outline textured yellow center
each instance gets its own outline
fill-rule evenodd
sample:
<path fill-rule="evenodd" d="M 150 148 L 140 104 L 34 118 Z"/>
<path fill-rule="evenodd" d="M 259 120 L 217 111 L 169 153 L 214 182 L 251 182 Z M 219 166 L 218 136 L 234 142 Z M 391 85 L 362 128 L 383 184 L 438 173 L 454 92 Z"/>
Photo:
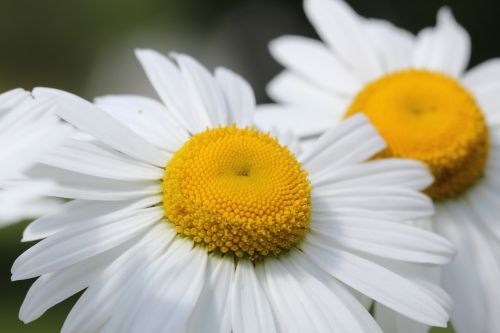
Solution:
<path fill-rule="evenodd" d="M 239 257 L 246 254 L 252 260 L 261 258 L 269 254 L 278 255 L 281 251 L 289 249 L 302 240 L 307 232 L 310 219 L 311 202 L 310 195 L 311 187 L 305 171 L 286 147 L 282 147 L 275 139 L 254 129 L 239 129 L 234 126 L 207 130 L 194 136 L 179 149 L 167 165 L 163 185 L 164 210 L 166 218 L 175 224 L 177 233 L 192 238 L 197 245 L 206 245 L 209 251 L 218 250 L 224 253 L 230 251 Z"/>
<path fill-rule="evenodd" d="M 482 175 L 488 153 L 488 134 L 483 116 L 472 95 L 455 80 L 445 75 L 423 70 L 406 70 L 387 75 L 367 85 L 355 98 L 346 115 L 348 116 L 358 112 L 364 112 L 388 143 L 388 148 L 380 154 L 380 157 L 403 157 L 421 160 L 428 165 L 435 178 L 434 184 L 425 191 L 434 199 L 439 200 L 457 196 L 470 186 Z"/>

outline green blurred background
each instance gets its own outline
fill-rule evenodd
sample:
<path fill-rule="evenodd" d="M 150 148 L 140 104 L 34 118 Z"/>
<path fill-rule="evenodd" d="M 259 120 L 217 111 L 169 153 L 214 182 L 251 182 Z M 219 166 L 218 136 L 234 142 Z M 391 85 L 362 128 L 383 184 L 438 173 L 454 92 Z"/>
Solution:
<path fill-rule="evenodd" d="M 268 54 L 266 46 L 269 40 L 283 34 L 316 35 L 302 13 L 302 0 L 135 0 L 89 0 L 85 1 L 23 0 L 12 1 L 0 0 L 0 91 L 18 87 L 52 86 L 73 92 L 88 98 L 105 94 L 128 93 L 152 95 L 152 91 L 133 56 L 133 48 L 150 47 L 165 52 L 174 50 L 191 54 L 210 67 L 223 65 L 243 74 L 252 83 L 260 102 L 268 101 L 264 92 L 265 84 L 281 69 Z M 449 5 L 458 19 L 471 34 L 473 44 L 472 65 L 500 54 L 500 41 L 496 35 L 500 30 L 500 1 L 494 0 L 425 0 L 417 1 L 385 0 L 350 0 L 350 4 L 362 15 L 387 19 L 413 32 L 424 26 L 434 24 L 436 11 L 443 5 Z M 17 318 L 17 312 L 31 281 L 10 283 L 10 266 L 17 256 L 31 244 L 19 244 L 24 223 L 0 230 L 0 333 L 35 332 L 58 332 L 69 309 L 75 301 L 75 297 L 55 307 L 34 323 L 25 326 Z M 434 330 L 433 332 L 452 332 L 452 330 Z"/>

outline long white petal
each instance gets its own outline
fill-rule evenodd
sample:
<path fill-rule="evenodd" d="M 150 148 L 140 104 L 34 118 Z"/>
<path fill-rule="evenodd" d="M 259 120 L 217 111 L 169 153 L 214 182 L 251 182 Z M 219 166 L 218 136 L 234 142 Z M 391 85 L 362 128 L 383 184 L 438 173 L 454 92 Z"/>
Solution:
<path fill-rule="evenodd" d="M 383 67 L 370 41 L 363 28 L 362 20 L 346 2 L 339 0 L 305 0 L 304 5 L 305 13 L 323 40 L 332 47 L 345 63 L 349 64 L 352 68 L 356 68 L 356 75 L 366 82 L 383 74 Z"/>
<path fill-rule="evenodd" d="M 266 90 L 268 95 L 275 101 L 286 105 L 302 107 L 306 110 L 313 109 L 318 109 L 328 111 L 332 114 L 332 124 L 336 119 L 341 119 L 342 115 L 346 110 L 350 99 L 345 97 L 340 96 L 318 86 L 290 71 L 285 70 L 272 79 L 268 84 Z"/>
<path fill-rule="evenodd" d="M 242 260 L 237 264 L 234 281 L 231 291 L 231 303 L 230 307 L 231 311 L 232 327 L 234 333 L 250 333 L 259 332 L 274 333 L 278 331 L 271 307 L 262 287 L 257 278 L 253 264 L 246 260 Z"/>
<path fill-rule="evenodd" d="M 233 257 L 228 255 L 221 257 L 213 255 L 208 257 L 207 274 L 207 280 L 191 316 L 188 322 L 188 327 L 186 332 L 191 333 L 231 333 L 230 303 L 229 299 L 231 287 L 234 278 L 235 266 Z"/>
<path fill-rule="evenodd" d="M 322 89 L 326 89 L 332 94 L 343 94 L 349 96 L 353 95 L 361 88 L 362 84 L 356 77 L 354 77 L 326 46 L 319 41 L 305 37 L 295 36 L 282 36 L 272 41 L 269 45 L 270 51 L 274 58 L 289 70 L 313 84 Z"/>
<path fill-rule="evenodd" d="M 427 28 L 420 32 L 417 38 L 416 46 L 413 63 L 415 67 L 443 72 L 458 78 L 465 69 L 469 61 L 470 53 L 470 38 L 467 32 L 455 20 L 449 8 L 443 6 L 438 13 L 437 21 L 437 25 L 434 29 Z"/>
<path fill-rule="evenodd" d="M 53 113 L 55 108 L 53 100 L 49 99 L 42 99 L 34 101 L 30 98 L 11 109 L 7 109 L 3 110 L 0 123 L 0 159 L 2 162 L 2 167 L 0 171 L 0 181 L 12 178 L 17 176 L 30 167 L 44 154 L 52 149 L 69 137 L 72 131 L 70 126 L 62 123 Z M 10 98 L 5 104 L 9 105 Z M 0 109 L 7 106 L 0 105 Z"/>
<path fill-rule="evenodd" d="M 333 218 L 325 215 L 313 214 L 311 228 L 316 233 L 309 235 L 314 238 L 323 237 L 349 249 L 387 258 L 409 262 L 439 264 L 449 263 L 455 255 L 455 250 L 452 244 L 436 234 L 419 228 L 404 224 L 373 219 L 364 218 L 338 217 Z"/>
<path fill-rule="evenodd" d="M 62 333 L 93 333 L 99 330 L 112 316 L 116 309 L 121 305 L 117 302 L 121 294 L 128 291 L 131 282 L 136 276 L 140 275 L 145 268 L 149 266 L 152 261 L 163 254 L 165 249 L 170 243 L 175 235 L 175 231 L 161 223 L 156 225 L 134 246 L 127 251 L 104 270 L 82 295 L 73 308 L 66 319 L 62 329 Z"/>
<path fill-rule="evenodd" d="M 4 116 L 3 112 L 21 104 L 23 102 L 31 99 L 29 92 L 21 88 L 16 88 L 11 90 L 4 92 L 0 94 L 0 115 Z"/>
<path fill-rule="evenodd" d="M 48 188 L 54 186 L 52 182 L 46 181 L 27 180 L 20 182 L 12 182 L 8 185 L 4 181 L 0 186 L 0 227 L 6 226 L 24 219 L 33 219 L 46 214 L 53 214 L 59 211 L 64 201 L 57 198 L 47 197 L 44 196 Z"/>
<path fill-rule="evenodd" d="M 415 160 L 394 158 L 384 158 L 386 159 L 375 160 L 356 165 L 351 165 L 340 168 L 336 168 L 334 172 L 325 174 L 321 177 L 312 179 L 313 186 L 317 189 L 323 188 L 323 186 L 334 186 L 337 188 L 351 188 L 357 186 L 399 186 L 416 190 L 423 190 L 432 184 L 433 178 L 426 165 L 421 162 Z"/>
<path fill-rule="evenodd" d="M 354 324 L 348 322 L 354 319 L 357 323 L 353 326 L 361 326 L 364 332 L 368 333 L 382 333 L 378 325 L 368 311 L 368 307 L 363 306 L 358 299 L 362 297 L 368 300 L 368 298 L 351 288 L 347 287 L 323 270 L 321 269 L 304 254 L 298 250 L 297 252 L 293 252 L 293 257 L 290 258 L 290 264 L 308 273 L 330 290 L 335 296 L 352 314 L 344 317 L 343 322 L 347 321 L 347 326 Z M 341 330 L 343 333 L 345 330 Z"/>
<path fill-rule="evenodd" d="M 99 201 L 74 200 L 62 205 L 55 213 L 42 216 L 32 222 L 24 229 L 22 242 L 38 240 L 50 236 L 63 229 L 77 224 L 86 223 L 91 220 L 112 214 L 121 214 L 125 211 L 150 207 L 162 201 L 160 196 L 151 196 L 143 199 L 135 200 L 118 201 L 114 202 Z"/>
<path fill-rule="evenodd" d="M 395 186 L 361 187 L 337 189 L 333 187 L 329 187 L 326 191 L 322 189 L 317 191 L 313 188 L 312 198 L 313 202 L 313 210 L 320 212 L 341 213 L 346 209 L 371 211 L 374 217 L 378 213 L 383 216 L 382 219 L 391 219 L 398 217 L 399 222 L 400 221 L 431 217 L 434 212 L 432 201 L 425 195 L 416 191 Z"/>
<path fill-rule="evenodd" d="M 383 330 L 384 333 L 428 333 L 430 328 L 426 325 L 422 324 L 403 316 L 381 304 L 376 303 L 375 308 L 375 317 L 377 321 Z"/>
<path fill-rule="evenodd" d="M 295 262 L 300 253 L 291 253 L 290 258 L 269 259 L 264 262 L 265 271 L 259 274 L 260 280 L 266 284 L 266 290 L 273 308 L 280 320 L 282 331 L 299 333 L 304 332 L 351 332 L 366 333 L 353 315 L 337 296 L 330 291 L 328 287 L 315 278 L 303 267 Z"/>
<path fill-rule="evenodd" d="M 215 77 L 224 94 L 228 109 L 228 113 L 227 115 L 229 123 L 235 123 L 241 127 L 252 126 L 256 104 L 254 93 L 248 82 L 239 75 L 225 68 L 220 67 L 215 69 Z"/>
<path fill-rule="evenodd" d="M 89 200 L 117 201 L 143 197 L 161 193 L 161 183 L 157 181 L 130 181 L 116 180 L 85 175 L 63 169 L 40 164 L 27 171 L 26 175 L 35 179 L 51 179 L 56 182 L 56 186 L 48 188 L 45 194 L 51 196 Z"/>
<path fill-rule="evenodd" d="M 144 96 L 124 95 L 110 95 L 98 97 L 94 100 L 96 105 L 120 121 L 125 125 L 133 130 L 160 149 L 171 151 L 176 151 L 185 141 L 188 137 L 188 133 L 178 122 L 172 113 L 161 103 L 153 99 Z"/>
<path fill-rule="evenodd" d="M 500 110 L 500 100 L 499 96 L 500 86 L 500 59 L 496 58 L 485 61 L 478 65 L 463 75 L 462 83 L 475 95 L 476 99 L 485 115 L 488 121 L 491 116 L 498 114 L 498 110 Z"/>
<path fill-rule="evenodd" d="M 500 241 L 500 226 L 498 222 L 498 208 L 500 204 L 500 195 L 499 186 L 495 187 L 493 183 L 489 182 L 487 178 L 478 181 L 478 183 L 465 194 L 465 198 L 469 203 L 472 209 L 478 217 L 477 221 L 485 226 L 492 234 L 496 239 Z"/>
<path fill-rule="evenodd" d="M 133 244 L 125 243 L 125 244 L 95 257 L 73 265 L 56 272 L 43 275 L 35 281 L 28 292 L 24 301 L 21 307 L 19 317 L 23 322 L 28 323 L 37 319 L 45 313 L 51 307 L 75 294 L 85 288 L 89 286 L 99 273 L 110 263 Z"/>
<path fill-rule="evenodd" d="M 221 88 L 217 83 L 211 73 L 206 69 L 196 60 L 188 55 L 173 53 L 172 55 L 177 62 L 184 78 L 189 87 L 189 91 L 192 92 L 191 96 L 192 108 L 199 109 L 197 116 L 202 119 L 206 118 L 209 121 L 202 130 L 206 129 L 209 124 L 213 127 L 228 125 L 228 115 L 227 108 Z"/>
<path fill-rule="evenodd" d="M 160 220 L 163 214 L 162 209 L 151 208 L 129 212 L 125 212 L 119 216 L 97 219 L 84 225 L 77 225 L 71 228 L 67 228 L 56 234 L 45 239 L 33 246 L 16 259 L 12 267 L 12 280 L 18 280 L 27 279 L 59 270 L 113 248 L 141 234 L 150 226 Z"/>
<path fill-rule="evenodd" d="M 131 332 L 180 332 L 188 325 L 188 321 L 192 314 L 207 277 L 206 273 L 207 253 L 202 249 L 194 248 L 185 256 L 179 256 L 179 260 L 175 260 L 171 265 L 166 265 L 155 278 L 155 284 L 158 288 L 154 288 L 147 289 L 145 299 L 137 316 L 137 320 L 135 320 L 131 327 Z"/>
<path fill-rule="evenodd" d="M 395 26 L 388 21 L 376 19 L 367 19 L 364 23 L 365 31 L 369 36 L 383 64 L 385 72 L 389 72 L 406 69 L 412 66 L 412 54 L 415 44 L 415 37 L 409 32 Z"/>
<path fill-rule="evenodd" d="M 500 276 L 500 262 L 498 258 L 498 250 L 490 246 L 488 238 L 490 236 L 486 230 L 478 226 L 477 217 L 464 200 L 447 202 L 437 206 L 436 222 L 435 224 L 438 231 L 453 242 L 457 246 L 458 252 L 457 258 L 444 269 L 444 287 L 454 299 L 455 305 L 452 317 L 452 323 L 458 332 L 479 332 L 492 333 L 497 331 L 500 324 L 500 319 L 496 311 L 500 306 L 500 291 L 497 287 Z"/>
<path fill-rule="evenodd" d="M 494 58 L 486 61 L 476 66 L 469 70 L 463 75 L 462 81 L 470 90 L 480 89 L 487 86 L 498 83 L 500 74 L 500 58 Z"/>
<path fill-rule="evenodd" d="M 110 149 L 107 146 L 94 142 L 80 140 L 70 139 L 41 158 L 40 163 L 92 176 L 121 180 L 154 180 L 161 179 L 164 173 L 163 169 L 157 167 L 134 159 L 117 151 Z"/>
<path fill-rule="evenodd" d="M 395 273 L 415 283 L 428 292 L 435 300 L 441 304 L 448 314 L 451 314 L 454 306 L 454 303 L 452 299 L 441 286 L 442 284 L 442 267 L 438 265 L 416 265 L 412 263 L 392 260 L 383 258 L 378 258 L 371 256 L 370 257 L 375 262 L 389 269 Z"/>
<path fill-rule="evenodd" d="M 448 318 L 447 312 L 437 300 L 423 288 L 381 266 L 355 255 L 321 244 L 308 242 L 307 238 L 302 247 L 304 252 L 323 269 L 341 281 L 377 301 L 413 319 L 426 324 L 441 327 L 446 326 Z"/>
<path fill-rule="evenodd" d="M 168 58 L 153 50 L 147 49 L 137 49 L 135 53 L 151 83 L 159 96 L 168 109 L 177 120 L 181 126 L 187 130 L 192 134 L 204 129 L 208 123 L 205 114 L 202 118 L 196 115 L 199 110 L 194 110 L 191 100 L 192 97 L 189 92 L 189 88 L 178 67 Z"/>
<path fill-rule="evenodd" d="M 32 92 L 36 96 L 55 96 L 58 102 L 57 114 L 65 120 L 76 127 L 100 140 L 115 149 L 145 162 L 161 167 L 165 166 L 167 159 L 166 154 L 155 147 L 144 139 L 112 117 L 92 104 L 75 95 L 60 90 L 47 88 L 37 88 Z"/>
<path fill-rule="evenodd" d="M 188 318 L 191 314 L 203 285 L 207 253 L 197 248 L 193 249 L 191 242 L 184 239 L 174 239 L 163 255 L 158 257 L 131 280 L 127 287 L 127 291 L 120 294 L 113 317 L 104 327 L 103 332 L 181 332 L 186 328 Z M 189 289 L 189 283 L 194 284 Z"/>
<path fill-rule="evenodd" d="M 359 163 L 367 160 L 385 147 L 385 142 L 365 116 L 361 114 L 357 114 L 338 124 L 332 127 L 319 138 L 312 147 L 299 156 L 299 160 L 310 174 L 313 179 L 322 173 L 327 172 L 333 168 Z"/>
<path fill-rule="evenodd" d="M 326 111 L 319 109 L 310 109 L 298 106 L 297 107 L 285 106 L 274 104 L 264 104 L 257 107 L 254 121 L 256 126 L 262 130 L 268 130 L 276 129 L 282 132 L 290 131 L 301 138 L 319 135 L 326 130 L 331 127 L 335 120 L 330 111 Z"/>

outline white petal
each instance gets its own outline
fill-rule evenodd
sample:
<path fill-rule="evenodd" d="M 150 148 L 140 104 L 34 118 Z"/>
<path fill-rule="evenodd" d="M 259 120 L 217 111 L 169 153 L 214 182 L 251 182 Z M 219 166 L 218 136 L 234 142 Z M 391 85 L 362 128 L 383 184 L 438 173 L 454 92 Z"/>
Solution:
<path fill-rule="evenodd" d="M 133 244 L 125 244 L 102 254 L 71 266 L 56 272 L 43 275 L 35 281 L 28 292 L 24 301 L 21 307 L 19 317 L 24 323 L 28 323 L 37 319 L 53 306 L 75 294 L 88 286 L 105 267 L 123 252 L 126 247 L 130 247 Z"/>
<path fill-rule="evenodd" d="M 62 328 L 62 333 L 93 333 L 99 331 L 99 328 L 110 319 L 117 307 L 121 306 L 116 302 L 122 293 L 127 292 L 131 281 L 135 276 L 140 275 L 145 267 L 146 267 L 163 252 L 175 236 L 175 231 L 171 228 L 167 228 L 163 222 L 154 226 L 136 245 L 131 248 L 110 265 L 90 286 L 83 294 L 70 312 Z"/>
<path fill-rule="evenodd" d="M 500 240 L 500 225 L 498 222 L 498 209 L 500 202 L 500 192 L 499 187 L 495 187 L 487 178 L 477 181 L 479 182 L 464 195 L 466 199 L 478 217 L 477 221 L 482 224 L 493 234 L 496 239 Z"/>
<path fill-rule="evenodd" d="M 310 149 L 306 150 L 299 158 L 305 169 L 311 174 L 311 179 L 317 177 L 323 173 L 335 168 L 359 163 L 367 160 L 385 147 L 385 143 L 382 138 L 364 115 L 358 113 L 344 121 L 339 123 L 332 127 L 321 136 Z"/>
<path fill-rule="evenodd" d="M 55 108 L 52 100 L 46 99 L 34 101 L 29 99 L 12 109 L 5 110 L 0 120 L 0 161 L 2 161 L 2 167 L 0 171 L 0 180 L 3 180 L 15 177 L 33 165 L 41 156 L 55 147 L 65 140 L 71 134 L 72 130 L 70 126 L 63 124 L 53 113 Z"/>
<path fill-rule="evenodd" d="M 299 253 L 292 253 L 289 257 L 281 257 L 277 260 L 270 258 L 263 263 L 265 271 L 259 272 L 260 281 L 266 284 L 266 290 L 269 296 L 272 307 L 281 321 L 282 331 L 287 332 L 338 332 L 367 333 L 342 301 L 333 293 L 322 282 L 318 280 L 296 261 L 297 257 L 303 255 Z"/>
<path fill-rule="evenodd" d="M 493 113 L 487 114 L 487 116 L 489 123 L 489 143 L 491 147 L 490 152 L 491 157 L 487 161 L 487 168 L 491 165 L 494 167 L 498 167 L 500 156 L 500 112 Z M 494 183 L 497 183 L 496 178 L 493 177 Z M 489 170 L 486 170 L 487 176 Z"/>
<path fill-rule="evenodd" d="M 156 259 L 131 280 L 126 292 L 122 292 L 118 300 L 114 315 L 104 328 L 103 332 L 183 332 L 204 284 L 207 253 L 197 248 L 192 249 L 192 242 L 184 239 L 174 239 L 164 254 Z"/>
<path fill-rule="evenodd" d="M 408 68 L 412 66 L 412 53 L 415 43 L 415 37 L 407 31 L 397 27 L 388 21 L 376 19 L 367 19 L 364 23 L 366 33 L 370 36 L 380 58 L 386 72 L 390 72 Z"/>
<path fill-rule="evenodd" d="M 342 60 L 356 70 L 356 74 L 366 82 L 375 78 L 383 74 L 383 68 L 371 43 L 363 28 L 361 19 L 348 4 L 340 0 L 305 0 L 304 7 L 307 16 L 322 39 L 333 48 Z"/>
<path fill-rule="evenodd" d="M 313 244 L 306 239 L 302 247 L 304 252 L 323 269 L 341 281 L 371 298 L 408 317 L 423 323 L 435 326 L 447 326 L 448 314 L 438 301 L 424 289 L 412 282 L 384 268 L 365 259 L 320 243 Z"/>
<path fill-rule="evenodd" d="M 397 186 L 371 187 L 359 187 L 336 189 L 334 186 L 327 189 L 323 189 L 316 191 L 313 187 L 312 201 L 313 211 L 341 214 L 346 210 L 371 211 L 373 217 L 380 216 L 385 220 L 392 220 L 396 218 L 400 221 L 429 217 L 433 215 L 434 211 L 431 199 L 422 193 Z"/>
<path fill-rule="evenodd" d="M 188 85 L 177 66 L 169 59 L 156 51 L 147 49 L 137 49 L 135 53 L 151 83 L 159 96 L 167 108 L 182 126 L 192 134 L 205 129 L 209 124 L 206 113 L 198 114 L 199 110 L 199 104 L 197 109 L 193 108 L 191 91 Z"/>
<path fill-rule="evenodd" d="M 221 257 L 216 255 L 212 255 L 208 257 L 207 274 L 207 281 L 206 281 L 199 299 L 188 322 L 188 327 L 186 332 L 191 333 L 231 333 L 231 322 L 229 304 L 229 299 L 231 287 L 234 277 L 235 266 L 233 257 L 228 255 Z"/>
<path fill-rule="evenodd" d="M 144 139 L 109 115 L 92 104 L 75 95 L 59 90 L 47 88 L 37 88 L 32 92 L 37 96 L 53 96 L 57 98 L 58 103 L 57 114 L 62 118 L 76 127 L 100 140 L 115 149 L 140 160 L 162 167 L 166 164 L 167 158 L 166 154 L 156 148 Z"/>
<path fill-rule="evenodd" d="M 442 266 L 434 265 L 416 265 L 411 263 L 371 257 L 377 263 L 389 269 L 395 273 L 415 283 L 426 290 L 435 300 L 441 304 L 448 314 L 451 314 L 454 304 L 452 299 L 440 285 L 442 284 Z"/>
<path fill-rule="evenodd" d="M 231 303 L 230 307 L 231 311 L 232 327 L 234 333 L 246 333 L 263 332 L 270 333 L 277 332 L 277 328 L 269 302 L 262 287 L 257 278 L 253 264 L 246 260 L 240 260 L 237 265 L 234 281 L 231 290 Z"/>
<path fill-rule="evenodd" d="M 163 265 L 160 272 L 155 277 L 155 284 L 158 288 L 150 288 L 146 290 L 143 303 L 137 317 L 130 329 L 131 332 L 180 332 L 187 326 L 207 277 L 205 271 L 207 260 L 207 253 L 203 249 L 195 248 L 187 255 L 183 256 L 179 255 L 179 261 L 174 259 L 171 265 Z M 176 256 L 174 252 L 170 256 Z"/>
<path fill-rule="evenodd" d="M 136 209 L 147 208 L 161 202 L 161 197 L 157 196 L 153 196 L 138 200 L 133 200 L 112 202 L 102 201 L 96 201 L 74 200 L 62 205 L 56 213 L 43 216 L 37 219 L 28 225 L 24 231 L 22 241 L 25 242 L 37 240 L 50 236 L 63 229 L 76 224 L 86 223 L 91 220 L 113 214 L 121 214 L 125 211 Z"/>
<path fill-rule="evenodd" d="M 375 160 L 357 165 L 351 165 L 336 169 L 335 172 L 325 174 L 318 179 L 314 179 L 313 184 L 316 189 L 331 185 L 337 188 L 351 188 L 357 186 L 399 186 L 416 190 L 423 190 L 432 184 L 433 178 L 426 165 L 416 160 L 393 158 L 384 158 L 386 159 Z"/>
<path fill-rule="evenodd" d="M 500 276 L 500 267 L 498 257 L 498 252 L 488 245 L 489 234 L 477 225 L 477 217 L 468 206 L 466 201 L 451 201 L 437 206 L 436 225 L 437 230 L 450 240 L 457 246 L 458 252 L 457 258 L 444 269 L 444 286 L 455 301 L 455 305 L 452 316 L 452 323 L 458 332 L 479 332 L 492 333 L 498 331 L 500 320 L 496 311 L 500 306 L 500 291 L 497 287 Z"/>
<path fill-rule="evenodd" d="M 26 172 L 27 176 L 37 179 L 51 179 L 57 183 L 57 185 L 48 189 L 45 194 L 51 196 L 77 199 L 115 201 L 132 199 L 161 193 L 161 183 L 158 181 L 123 181 L 91 176 L 45 165 L 40 164 Z"/>
<path fill-rule="evenodd" d="M 483 111 L 487 117 L 496 113 L 500 110 L 500 100 L 499 96 L 500 86 L 500 59 L 496 58 L 485 61 L 473 68 L 463 75 L 462 83 L 474 94 Z"/>
<path fill-rule="evenodd" d="M 421 31 L 417 37 L 417 40 L 413 63 L 415 67 L 420 68 L 439 71 L 457 77 L 461 75 L 467 66 L 470 55 L 470 38 L 468 34 L 455 20 L 449 8 L 444 7 L 439 10 L 437 20 L 437 24 L 435 28 L 427 28 Z"/>
<path fill-rule="evenodd" d="M 175 151 L 183 144 L 188 137 L 187 131 L 181 126 L 173 115 L 168 110 L 164 105 L 148 97 L 129 95 L 111 95 L 99 97 L 95 99 L 95 104 L 133 130 L 160 149 Z"/>
<path fill-rule="evenodd" d="M 427 326 L 405 317 L 390 309 L 381 304 L 375 304 L 375 316 L 377 321 L 383 330 L 384 333 L 428 333 L 430 328 Z"/>
<path fill-rule="evenodd" d="M 49 98 L 42 98 L 34 100 L 29 93 L 21 90 L 14 89 L 0 95 L 0 101 L 4 101 L 0 106 L 1 111 L 2 109 L 0 127 L 2 137 L 7 133 L 15 132 L 15 130 L 23 130 L 22 126 L 30 125 L 34 120 L 38 121 L 45 118 L 54 111 L 55 104 L 53 99 Z"/>
<path fill-rule="evenodd" d="M 16 106 L 21 104 L 23 102 L 31 99 L 30 93 L 20 88 L 16 88 L 11 90 L 4 92 L 0 94 L 0 115 L 3 116 L 3 112 Z"/>
<path fill-rule="evenodd" d="M 286 70 L 277 75 L 267 86 L 267 94 L 275 101 L 286 105 L 302 107 L 307 110 L 311 108 L 314 109 L 321 109 L 332 113 L 332 120 L 340 119 L 347 109 L 349 99 L 341 96 L 318 86 L 291 72 Z"/>
<path fill-rule="evenodd" d="M 58 125 L 50 126 L 44 126 L 47 124 L 40 123 L 36 124 L 42 127 L 38 130 L 31 132 L 29 136 L 25 136 L 16 140 L 6 140 L 6 142 L 14 142 L 7 147 L 2 147 L 0 154 L 0 158 L 2 165 L 0 180 L 12 178 L 17 176 L 32 166 L 42 156 L 65 140 L 70 132 L 70 128 L 66 126 L 59 127 Z"/>
<path fill-rule="evenodd" d="M 334 124 L 336 120 L 330 111 L 326 111 L 318 109 L 310 109 L 303 107 L 291 107 L 272 104 L 258 105 L 255 115 L 255 125 L 262 130 L 268 130 L 276 129 L 282 132 L 290 131 L 301 138 L 319 135 Z"/>
<path fill-rule="evenodd" d="M 440 264 L 449 263 L 456 253 L 453 245 L 441 237 L 431 232 L 409 225 L 368 218 L 334 217 L 313 213 L 310 229 L 316 232 L 310 236 L 325 238 L 349 249 L 387 258 L 410 262 Z"/>
<path fill-rule="evenodd" d="M 295 74 L 306 79 L 310 84 L 314 84 L 319 89 L 324 89 L 333 94 L 335 93 L 342 94 L 349 96 L 355 94 L 361 87 L 362 83 L 349 72 L 346 68 L 335 56 L 335 55 L 320 42 L 312 39 L 298 36 L 284 36 L 273 40 L 269 45 L 270 52 L 276 60 Z"/>
<path fill-rule="evenodd" d="M 330 290 L 330 292 L 344 304 L 354 316 L 354 318 L 349 315 L 345 316 L 344 320 L 350 321 L 353 319 L 358 323 L 354 326 L 360 325 L 366 333 L 381 333 L 380 328 L 368 311 L 368 307 L 363 306 L 358 300 L 360 298 L 369 299 L 355 290 L 344 285 L 326 272 L 321 269 L 304 254 L 300 251 L 296 251 L 291 258 L 291 264 L 300 268 L 310 274 Z M 343 333 L 345 330 L 341 330 Z"/>
<path fill-rule="evenodd" d="M 138 161 L 108 147 L 95 142 L 68 139 L 66 142 L 41 158 L 40 163 L 92 176 L 100 177 L 119 180 L 129 180 L 133 181 L 140 180 L 157 180 L 162 178 L 164 174 L 164 169 L 142 162 Z"/>
<path fill-rule="evenodd" d="M 44 197 L 44 194 L 55 185 L 50 181 L 26 180 L 24 181 L 18 181 L 4 182 L 0 184 L 0 226 L 2 227 L 19 221 L 23 219 L 33 219 L 45 214 L 57 213 L 63 203 L 61 199 Z"/>
<path fill-rule="evenodd" d="M 150 208 L 129 212 L 125 212 L 119 216 L 104 217 L 90 221 L 84 225 L 77 225 L 69 227 L 54 235 L 45 239 L 33 246 L 17 258 L 12 267 L 12 280 L 26 279 L 59 270 L 103 252 L 113 248 L 141 234 L 150 226 L 160 220 L 163 215 L 163 210 L 159 208 Z"/>
<path fill-rule="evenodd" d="M 281 145 L 287 147 L 295 156 L 299 156 L 302 152 L 302 147 L 301 143 L 299 139 L 292 131 L 282 132 L 276 129 L 272 129 L 270 133 L 272 136 L 276 137 L 280 144 Z"/>
<path fill-rule="evenodd" d="M 500 70 L 500 58 L 494 58 L 486 61 L 474 67 L 465 73 L 462 80 L 465 85 L 470 89 L 480 88 L 483 86 L 487 86 L 492 84 L 496 84 L 499 82 Z"/>
<path fill-rule="evenodd" d="M 199 108 L 198 117 L 203 118 L 208 118 L 210 122 L 206 124 L 202 130 L 206 129 L 206 125 L 210 124 L 213 127 L 228 125 L 228 112 L 223 93 L 212 74 L 193 58 L 187 55 L 174 53 L 172 55 L 176 60 L 183 76 L 189 87 L 192 92 L 191 99 L 192 103 L 198 102 Z M 192 107 L 197 107 L 192 105 Z"/>
<path fill-rule="evenodd" d="M 228 123 L 235 123 L 241 127 L 252 126 L 256 104 L 254 93 L 248 82 L 239 75 L 225 68 L 220 67 L 215 69 L 215 77 L 224 94 L 228 109 Z"/>
<path fill-rule="evenodd" d="M 368 311 L 369 308 L 372 303 L 372 300 L 351 288 L 347 287 L 325 272 L 321 270 L 322 276 L 314 275 L 326 283 L 330 289 L 350 310 L 354 315 L 359 325 L 361 325 L 366 333 L 381 333 L 382 331 L 374 319 Z M 363 301 L 368 304 L 362 304 L 361 301 Z M 319 270 L 315 271 L 319 273 Z"/>

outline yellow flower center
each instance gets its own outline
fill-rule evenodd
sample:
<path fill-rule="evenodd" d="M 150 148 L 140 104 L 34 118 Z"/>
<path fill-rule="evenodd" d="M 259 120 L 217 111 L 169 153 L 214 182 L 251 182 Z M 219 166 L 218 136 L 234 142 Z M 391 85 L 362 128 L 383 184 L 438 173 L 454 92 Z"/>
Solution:
<path fill-rule="evenodd" d="M 195 244 L 206 246 L 209 251 L 218 250 L 224 253 L 230 251 L 240 258 L 245 254 L 252 260 L 258 259 L 270 254 L 277 255 L 282 251 L 290 249 L 305 237 L 310 220 L 311 201 L 310 196 L 311 187 L 306 173 L 290 151 L 279 144 L 277 140 L 254 129 L 239 129 L 235 127 L 214 128 L 195 135 L 180 148 L 168 163 L 163 181 L 163 192 L 164 210 L 166 218 L 176 226 L 177 233 L 192 238 Z"/>
<path fill-rule="evenodd" d="M 402 157 L 420 160 L 428 165 L 435 178 L 435 183 L 425 191 L 434 199 L 439 200 L 457 196 L 469 187 L 482 175 L 488 154 L 488 135 L 484 117 L 473 96 L 453 78 L 441 74 L 423 70 L 407 70 L 387 75 L 367 85 L 355 98 L 345 116 L 360 112 L 365 113 L 389 145 L 378 157 Z"/>

